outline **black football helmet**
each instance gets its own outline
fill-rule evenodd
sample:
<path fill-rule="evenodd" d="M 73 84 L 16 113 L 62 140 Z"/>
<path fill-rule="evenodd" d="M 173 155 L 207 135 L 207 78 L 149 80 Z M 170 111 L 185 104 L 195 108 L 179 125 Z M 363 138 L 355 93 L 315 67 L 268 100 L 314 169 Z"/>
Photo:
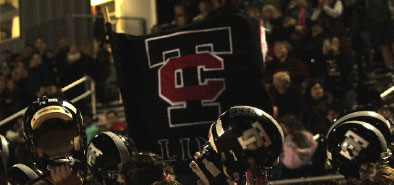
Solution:
<path fill-rule="evenodd" d="M 9 144 L 5 137 L 2 135 L 0 135 L 0 174 L 2 174 L 6 172 L 8 162 L 9 154 Z"/>
<path fill-rule="evenodd" d="M 28 185 L 33 184 L 33 183 L 38 181 L 40 178 L 44 176 L 44 174 L 42 171 L 35 167 L 31 168 L 23 164 L 15 164 L 7 170 L 8 177 L 9 181 L 12 185 Z"/>
<path fill-rule="evenodd" d="M 201 151 L 195 154 L 194 159 L 189 165 L 189 166 L 196 175 L 202 180 L 205 185 L 220 185 L 225 184 L 227 183 L 227 179 L 225 175 L 223 174 L 222 169 L 220 158 L 216 152 L 215 152 L 209 142 L 203 146 L 203 147 Z"/>
<path fill-rule="evenodd" d="M 329 131 L 326 137 L 327 141 L 327 155 L 328 163 L 341 174 L 345 176 L 348 179 L 355 179 L 359 178 L 359 172 L 358 172 L 360 165 L 372 162 L 388 162 L 391 157 L 391 151 L 387 148 L 388 144 L 382 132 L 371 124 L 363 121 L 351 120 L 337 125 Z"/>
<path fill-rule="evenodd" d="M 225 175 L 232 178 L 233 180 L 238 181 L 248 169 L 266 169 L 271 168 L 277 164 L 279 160 L 279 156 L 282 150 L 284 139 L 283 131 L 275 119 L 267 113 L 257 108 L 249 106 L 234 106 L 222 114 L 217 121 L 212 124 L 209 131 L 209 140 L 213 148 L 219 155 L 223 164 L 223 171 Z"/>
<path fill-rule="evenodd" d="M 391 130 L 393 125 L 393 123 L 388 119 L 387 119 L 378 113 L 377 113 L 373 111 L 354 111 L 356 112 L 351 112 L 343 115 L 336 119 L 330 128 L 328 132 L 329 132 L 338 125 L 345 122 L 353 120 L 362 121 L 370 124 L 375 127 L 382 133 L 386 140 L 388 144 L 392 143 L 393 142 L 393 138 Z"/>
<path fill-rule="evenodd" d="M 88 170 L 96 181 L 105 184 L 124 184 L 124 180 L 121 174 L 122 172 L 123 164 L 130 160 L 130 158 L 136 155 L 137 151 L 135 144 L 131 139 L 125 136 L 115 134 L 111 132 L 103 132 L 94 137 L 91 141 L 88 148 L 87 157 Z"/>
<path fill-rule="evenodd" d="M 27 147 L 42 169 L 48 169 L 52 167 L 66 163 L 72 164 L 72 170 L 75 171 L 84 172 L 80 175 L 84 175 L 86 163 L 86 139 L 85 128 L 80 111 L 70 103 L 60 98 L 49 98 L 45 96 L 33 102 L 27 109 L 23 118 L 23 129 Z"/>

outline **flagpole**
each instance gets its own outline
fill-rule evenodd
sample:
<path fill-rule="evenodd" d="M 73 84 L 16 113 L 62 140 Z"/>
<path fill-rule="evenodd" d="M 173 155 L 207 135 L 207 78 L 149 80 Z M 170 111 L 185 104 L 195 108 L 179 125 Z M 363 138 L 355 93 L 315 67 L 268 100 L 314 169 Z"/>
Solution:
<path fill-rule="evenodd" d="M 107 29 L 108 34 L 109 33 L 112 32 L 111 20 L 109 14 L 108 7 L 105 6 L 104 9 L 104 13 L 103 11 L 104 17 L 104 22 Z"/>
<path fill-rule="evenodd" d="M 105 6 L 104 9 L 104 13 L 103 11 L 104 16 L 104 20 L 105 24 L 110 23 L 111 22 L 109 14 L 108 7 Z"/>

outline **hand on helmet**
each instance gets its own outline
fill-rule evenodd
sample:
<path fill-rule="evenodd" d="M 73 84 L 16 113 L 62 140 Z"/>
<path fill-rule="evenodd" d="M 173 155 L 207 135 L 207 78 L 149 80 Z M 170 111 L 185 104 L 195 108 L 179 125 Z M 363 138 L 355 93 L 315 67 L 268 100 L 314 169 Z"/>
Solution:
<path fill-rule="evenodd" d="M 62 165 L 54 167 L 50 170 L 50 174 L 51 180 L 55 185 L 82 185 L 83 182 L 81 177 L 77 174 L 72 173 L 71 168 L 69 165 Z"/>

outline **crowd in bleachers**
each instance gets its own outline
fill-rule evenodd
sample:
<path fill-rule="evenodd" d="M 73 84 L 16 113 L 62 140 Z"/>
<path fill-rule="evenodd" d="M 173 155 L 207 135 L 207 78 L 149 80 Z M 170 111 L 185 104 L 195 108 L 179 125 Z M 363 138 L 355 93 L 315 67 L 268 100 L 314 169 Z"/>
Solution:
<path fill-rule="evenodd" d="M 0 119 L 3 119 L 24 108 L 37 98 L 45 94 L 49 96 L 65 96 L 70 99 L 74 98 L 83 93 L 84 85 L 80 85 L 66 92 L 65 94 L 61 93 L 60 89 L 81 78 L 85 75 L 91 76 L 98 82 L 98 98 L 101 103 L 106 103 L 106 93 L 101 91 L 106 88 L 103 83 L 109 75 L 110 55 L 107 50 L 101 50 L 95 58 L 77 49 L 75 45 L 68 45 L 66 40 L 59 40 L 59 50 L 55 52 L 46 47 L 46 43 L 41 39 L 37 39 L 34 45 L 27 44 L 21 53 L 6 50 L 1 52 L 2 58 L 0 67 L 1 71 L 0 84 Z"/>

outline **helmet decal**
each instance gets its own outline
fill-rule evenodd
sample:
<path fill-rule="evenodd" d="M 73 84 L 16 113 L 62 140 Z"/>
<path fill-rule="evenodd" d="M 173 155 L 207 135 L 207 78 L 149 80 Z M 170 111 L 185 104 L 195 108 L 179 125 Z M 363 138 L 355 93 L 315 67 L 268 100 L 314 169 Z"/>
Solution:
<path fill-rule="evenodd" d="M 222 128 L 222 123 L 220 119 L 219 118 L 216 122 L 216 130 L 218 137 L 222 136 L 224 133 L 223 126 Z"/>
<path fill-rule="evenodd" d="M 35 113 L 31 121 L 31 126 L 32 130 L 34 130 L 41 126 L 42 123 L 46 120 L 53 118 L 60 118 L 67 121 L 71 121 L 73 118 L 72 114 L 67 110 L 60 106 L 52 105 L 54 106 L 47 106 L 40 109 Z"/>
<path fill-rule="evenodd" d="M 244 131 L 242 135 L 243 136 L 238 137 L 238 140 L 243 149 L 255 150 L 263 146 L 264 144 L 264 147 L 267 147 L 272 144 L 271 140 L 264 129 L 259 122 L 255 121 L 257 122 L 252 123 L 252 128 L 249 129 Z"/>
<path fill-rule="evenodd" d="M 346 137 L 346 139 L 342 142 L 341 147 L 342 148 L 340 152 L 340 154 L 349 159 L 350 160 L 351 160 L 358 156 L 359 152 L 363 149 L 367 148 L 367 147 L 369 144 L 369 142 L 350 130 L 348 130 L 345 135 Z"/>
<path fill-rule="evenodd" d="M 87 164 L 93 166 L 95 163 L 97 157 L 103 154 L 101 150 L 99 150 L 92 142 L 89 146 L 87 154 Z"/>

